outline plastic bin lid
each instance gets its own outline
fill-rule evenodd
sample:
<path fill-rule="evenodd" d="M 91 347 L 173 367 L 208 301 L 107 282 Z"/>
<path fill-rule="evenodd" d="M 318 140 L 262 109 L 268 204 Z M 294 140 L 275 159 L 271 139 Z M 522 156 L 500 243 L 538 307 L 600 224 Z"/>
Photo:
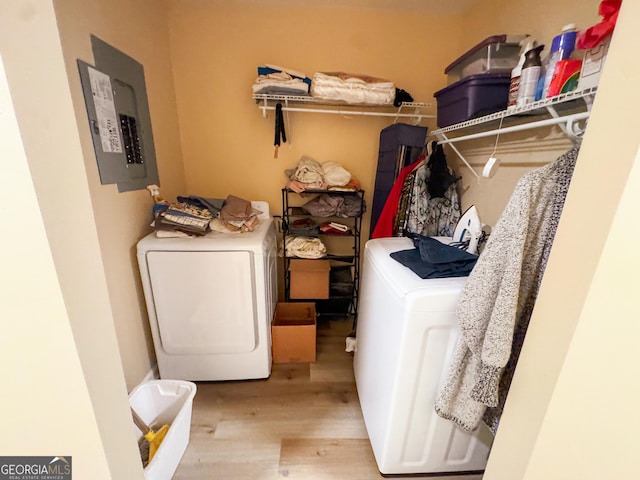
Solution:
<path fill-rule="evenodd" d="M 466 77 L 435 92 L 433 97 L 437 97 L 456 89 L 465 88 L 460 86 L 473 86 L 496 85 L 510 84 L 511 75 L 508 73 L 499 73 L 497 74 L 477 74 Z"/>
<path fill-rule="evenodd" d="M 466 52 L 445 68 L 444 74 L 448 74 L 450 70 L 454 68 L 481 50 L 492 44 L 501 43 L 512 45 L 519 45 L 519 42 L 528 35 L 518 35 L 498 34 L 486 38 L 482 41 Z"/>

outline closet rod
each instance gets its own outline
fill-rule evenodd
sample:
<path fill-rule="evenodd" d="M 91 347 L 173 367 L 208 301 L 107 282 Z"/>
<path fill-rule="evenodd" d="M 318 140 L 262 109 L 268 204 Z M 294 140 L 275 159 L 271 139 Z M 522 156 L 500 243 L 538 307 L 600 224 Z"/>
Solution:
<path fill-rule="evenodd" d="M 571 126 L 574 122 L 586 119 L 590 116 L 588 111 L 562 117 L 556 117 L 539 121 L 492 130 L 453 138 L 448 138 L 442 133 L 435 134 L 439 137 L 438 143 L 443 144 L 452 144 L 457 142 L 475 139 L 495 135 L 499 132 L 501 134 L 521 131 L 564 123 Z"/>

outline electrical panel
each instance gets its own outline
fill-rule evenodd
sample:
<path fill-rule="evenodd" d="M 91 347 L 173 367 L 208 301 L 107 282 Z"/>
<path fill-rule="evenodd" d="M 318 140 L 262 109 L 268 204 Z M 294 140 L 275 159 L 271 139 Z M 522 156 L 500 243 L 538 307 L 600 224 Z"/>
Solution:
<path fill-rule="evenodd" d="M 119 192 L 143 189 L 150 184 L 159 184 L 159 182 L 143 66 L 132 58 L 92 35 L 91 38 L 95 67 L 81 60 L 77 60 L 85 101 L 91 134 L 101 182 L 103 184 L 117 184 Z"/>

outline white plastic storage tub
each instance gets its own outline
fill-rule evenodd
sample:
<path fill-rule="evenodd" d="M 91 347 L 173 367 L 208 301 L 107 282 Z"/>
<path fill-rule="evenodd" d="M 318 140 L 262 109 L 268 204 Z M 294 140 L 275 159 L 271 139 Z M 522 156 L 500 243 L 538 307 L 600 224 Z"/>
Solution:
<path fill-rule="evenodd" d="M 501 34 L 488 37 L 470 49 L 445 68 L 445 73 L 447 76 L 448 84 L 452 84 L 472 75 L 483 74 L 509 74 L 519 61 L 520 43 L 527 35 L 511 35 Z"/>
<path fill-rule="evenodd" d="M 134 388 L 129 395 L 129 402 L 131 406 L 147 425 L 155 430 L 168 423 L 169 428 L 153 459 L 149 463 L 144 470 L 146 480 L 170 480 L 173 476 L 187 447 L 189 442 L 193 400 L 197 389 L 195 383 L 179 380 L 153 380 L 141 384 Z M 138 440 L 143 436 L 143 432 L 136 428 L 136 432 Z"/>
<path fill-rule="evenodd" d="M 482 425 L 472 433 L 464 432 L 453 423 L 438 416 L 434 409 L 436 396 L 447 374 L 453 351 L 460 335 L 454 307 L 467 277 L 455 278 L 422 279 L 389 256 L 391 252 L 413 248 L 411 239 L 394 237 L 371 240 L 366 243 L 363 262 L 354 366 L 357 389 L 367 431 L 379 470 L 384 474 L 427 474 L 480 471 L 485 468 L 493 438 L 487 427 Z"/>

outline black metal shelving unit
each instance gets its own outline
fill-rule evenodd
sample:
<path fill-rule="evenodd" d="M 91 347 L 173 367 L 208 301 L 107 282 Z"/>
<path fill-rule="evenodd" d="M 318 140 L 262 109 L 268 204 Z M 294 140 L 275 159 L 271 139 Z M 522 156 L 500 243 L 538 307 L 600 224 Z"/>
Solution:
<path fill-rule="evenodd" d="M 350 191 L 326 190 L 306 190 L 301 193 L 297 193 L 290 189 L 282 188 L 282 223 L 284 270 L 284 285 L 285 301 L 312 301 L 316 303 L 317 313 L 321 315 L 352 315 L 355 321 L 357 314 L 360 274 L 360 248 L 362 219 L 365 207 L 364 198 L 364 190 Z M 321 232 L 317 234 L 304 236 L 317 237 L 328 242 L 333 238 L 349 251 L 331 252 L 331 247 L 327 246 L 327 254 L 321 259 L 329 260 L 331 265 L 330 276 L 330 294 L 328 299 L 290 299 L 291 275 L 289 269 L 291 260 L 301 257 L 290 257 L 286 255 L 287 236 L 291 235 L 289 226 L 297 219 L 311 218 L 318 224 L 329 221 L 333 221 L 348 225 L 350 230 L 343 234 Z M 350 196 L 357 196 L 360 200 L 361 207 L 358 215 L 353 217 L 345 217 L 337 216 L 323 217 L 311 215 L 300 207 L 313 198 L 311 194 L 320 195 L 324 194 Z"/>

